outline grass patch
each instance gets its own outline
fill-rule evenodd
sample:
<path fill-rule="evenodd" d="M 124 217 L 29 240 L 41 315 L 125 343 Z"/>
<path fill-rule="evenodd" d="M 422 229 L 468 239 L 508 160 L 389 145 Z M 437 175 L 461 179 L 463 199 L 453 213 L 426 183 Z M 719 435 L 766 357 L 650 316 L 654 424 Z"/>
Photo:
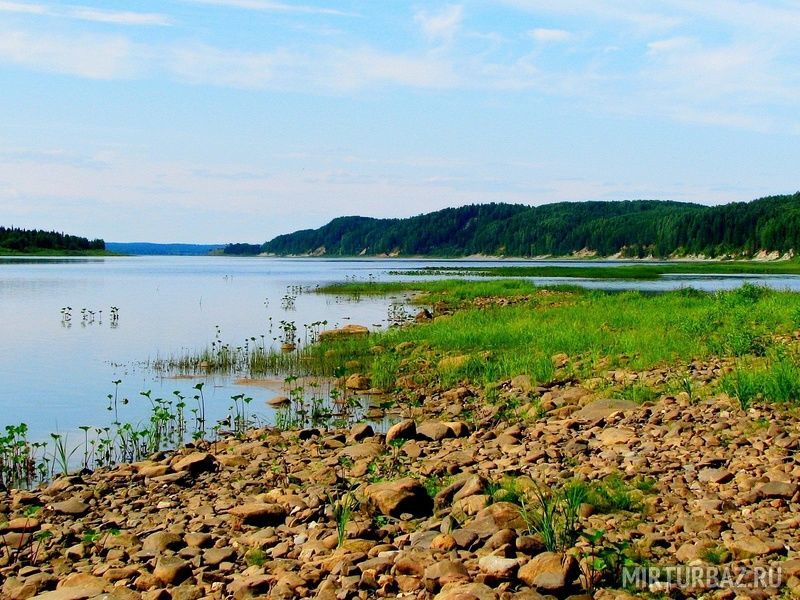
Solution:
<path fill-rule="evenodd" d="M 797 403 L 800 399 L 800 369 L 797 358 L 790 355 L 784 351 L 774 351 L 761 365 L 740 365 L 722 379 L 720 386 L 723 391 L 738 401 L 743 410 L 748 409 L 754 401 L 759 400 L 781 403 Z"/>
<path fill-rule="evenodd" d="M 723 274 L 727 275 L 744 274 L 760 275 L 781 274 L 800 274 L 800 260 L 785 260 L 769 262 L 747 261 L 703 261 L 669 262 L 653 264 L 635 264 L 586 266 L 581 264 L 571 265 L 553 265 L 545 262 L 519 266 L 431 267 L 413 270 L 399 270 L 392 273 L 412 276 L 425 275 L 429 276 L 454 274 L 487 277 L 527 277 L 650 280 L 669 275 L 708 275 Z"/>
<path fill-rule="evenodd" d="M 624 480 L 621 475 L 614 473 L 601 480 L 593 482 L 589 487 L 589 491 L 587 495 L 587 502 L 593 505 L 598 512 L 605 513 L 610 513 L 622 511 L 637 512 L 642 509 L 641 494 L 637 486 Z"/>
<path fill-rule="evenodd" d="M 560 375 L 551 357 L 562 352 L 570 357 L 575 376 L 590 376 L 596 363 L 606 359 L 607 367 L 640 370 L 718 356 L 759 356 L 765 354 L 775 333 L 792 331 L 800 305 L 800 295 L 746 285 L 738 290 L 714 293 L 680 290 L 660 294 L 568 290 L 542 291 L 532 287 L 529 301 L 510 306 L 466 307 L 443 319 L 412 327 L 396 328 L 361 339 L 328 343 L 309 347 L 301 360 L 310 365 L 320 358 L 340 364 L 357 358 L 381 385 L 390 385 L 401 374 L 419 377 L 422 372 L 447 387 L 463 382 L 486 384 L 527 373 L 534 383 L 547 383 Z M 639 400 L 652 399 L 654 391 L 634 385 L 621 393 Z M 397 284 L 424 290 L 442 288 L 443 282 Z M 473 282 L 460 282 L 456 297 L 469 297 L 463 286 L 479 285 L 482 294 L 488 289 Z M 377 343 L 395 356 L 373 355 L 368 350 Z M 405 342 L 410 342 L 402 352 L 392 350 Z M 446 357 L 465 357 L 458 360 L 440 361 Z"/>

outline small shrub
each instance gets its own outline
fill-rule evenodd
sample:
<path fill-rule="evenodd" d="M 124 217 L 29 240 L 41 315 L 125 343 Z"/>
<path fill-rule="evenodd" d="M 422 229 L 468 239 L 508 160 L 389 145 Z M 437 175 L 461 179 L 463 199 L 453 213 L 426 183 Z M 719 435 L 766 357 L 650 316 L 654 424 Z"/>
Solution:
<path fill-rule="evenodd" d="M 266 555 L 262 549 L 258 548 L 251 548 L 245 555 L 245 559 L 248 566 L 254 566 L 261 567 L 265 563 L 267 559 Z"/>

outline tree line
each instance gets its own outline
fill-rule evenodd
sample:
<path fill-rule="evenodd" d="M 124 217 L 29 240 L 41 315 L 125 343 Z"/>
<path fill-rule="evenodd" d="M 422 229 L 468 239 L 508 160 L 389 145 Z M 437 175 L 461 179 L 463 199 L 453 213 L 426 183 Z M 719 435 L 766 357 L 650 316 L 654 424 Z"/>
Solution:
<path fill-rule="evenodd" d="M 90 240 L 86 238 L 53 231 L 31 230 L 13 227 L 0 227 L 0 248 L 25 253 L 45 250 L 72 251 L 105 250 L 105 242 L 101 239 Z"/>
<path fill-rule="evenodd" d="M 405 219 L 379 219 L 363 217 L 338 217 L 323 227 L 281 235 L 262 245 L 235 244 L 225 247 L 226 254 L 249 254 L 266 253 L 280 255 L 322 254 L 328 256 L 342 256 L 395 254 L 403 256 L 423 255 L 451 257 L 478 254 L 528 257 L 544 255 L 567 255 L 587 249 L 602 255 L 622 254 L 629 257 L 689 255 L 721 256 L 726 255 L 750 256 L 762 250 L 784 252 L 800 249 L 800 192 L 792 195 L 773 196 L 747 202 L 713 206 L 679 202 L 646 200 L 624 201 L 565 202 L 533 207 L 498 203 L 450 208 Z"/>

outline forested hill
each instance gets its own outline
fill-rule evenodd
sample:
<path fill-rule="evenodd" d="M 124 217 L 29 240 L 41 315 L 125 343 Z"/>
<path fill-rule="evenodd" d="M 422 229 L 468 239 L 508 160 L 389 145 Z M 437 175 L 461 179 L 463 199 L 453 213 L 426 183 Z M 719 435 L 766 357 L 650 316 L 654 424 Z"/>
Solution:
<path fill-rule="evenodd" d="M 260 252 L 279 255 L 369 256 L 388 255 L 468 256 L 475 254 L 514 256 L 569 255 L 586 249 L 606 257 L 621 252 L 624 256 L 721 255 L 752 255 L 762 250 L 784 252 L 800 249 L 800 193 L 792 195 L 768 197 L 748 202 L 710 207 L 696 204 L 649 200 L 559 203 L 534 207 L 504 204 L 473 205 L 442 210 L 405 219 L 378 219 L 363 217 L 339 217 L 319 229 L 299 231 L 279 236 L 261 246 L 232 245 L 225 249 L 228 254 L 256 253 Z"/>
<path fill-rule="evenodd" d="M 0 252 L 27 253 L 73 253 L 100 252 L 105 250 L 105 242 L 101 239 L 90 240 L 86 238 L 52 231 L 36 230 L 29 230 L 12 227 L 0 227 Z"/>

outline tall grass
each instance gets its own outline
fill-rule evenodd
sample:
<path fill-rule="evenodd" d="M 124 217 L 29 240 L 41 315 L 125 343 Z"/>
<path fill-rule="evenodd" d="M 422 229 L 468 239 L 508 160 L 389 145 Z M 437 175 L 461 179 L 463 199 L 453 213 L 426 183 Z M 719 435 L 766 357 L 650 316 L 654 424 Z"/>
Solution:
<path fill-rule="evenodd" d="M 761 400 L 780 403 L 800 403 L 800 369 L 797 358 L 790 355 L 785 352 L 775 351 L 761 365 L 740 365 L 721 380 L 721 389 L 730 396 L 738 401 L 743 410 L 747 410 L 755 400 Z"/>

